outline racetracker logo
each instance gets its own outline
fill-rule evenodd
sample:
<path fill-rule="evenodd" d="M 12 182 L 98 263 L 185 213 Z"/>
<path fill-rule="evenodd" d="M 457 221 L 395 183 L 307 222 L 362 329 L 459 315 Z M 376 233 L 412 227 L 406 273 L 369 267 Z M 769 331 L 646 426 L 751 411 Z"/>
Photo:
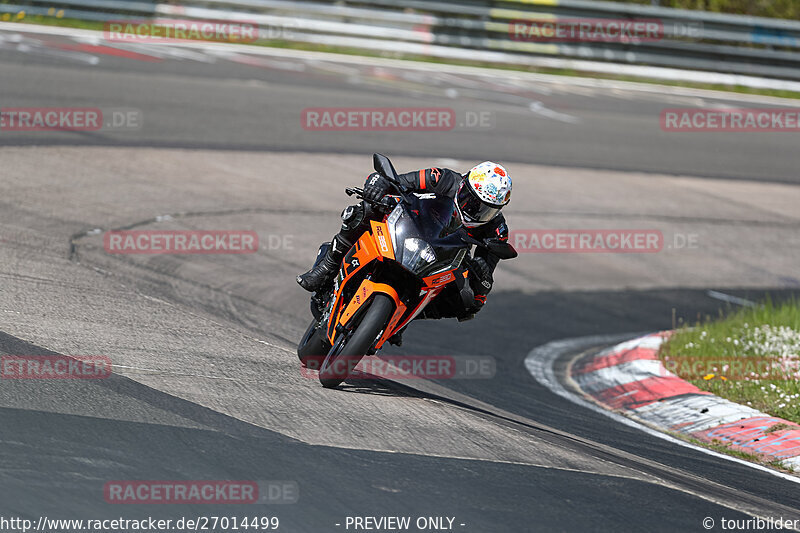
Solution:
<path fill-rule="evenodd" d="M 664 240 L 662 232 L 658 230 L 634 230 L 620 229 L 608 230 L 576 229 L 546 230 L 538 229 L 536 230 L 516 230 L 511 232 L 510 241 L 518 252 L 527 253 L 652 253 L 660 252 L 663 248 Z"/>
<path fill-rule="evenodd" d="M 738 108 L 716 109 L 670 108 L 662 111 L 660 117 L 661 130 L 669 132 L 800 132 L 800 109 L 756 109 Z"/>
<path fill-rule="evenodd" d="M 126 481 L 110 481 L 104 484 L 104 498 L 107 503 L 114 504 L 279 504 L 296 503 L 299 498 L 299 487 L 295 481 L 218 481 L 198 480 L 178 481 L 128 480 Z"/>
<path fill-rule="evenodd" d="M 426 355 L 419 356 L 409 355 L 382 355 L 378 357 L 339 356 L 329 368 L 330 372 L 339 375 L 347 374 L 354 379 L 454 379 L 492 379 L 496 372 L 496 360 L 490 356 L 458 356 Z M 313 356 L 306 359 L 306 366 L 301 367 L 301 376 L 315 380 L 325 358 L 321 356 Z"/>
<path fill-rule="evenodd" d="M 663 375 L 677 375 L 686 380 L 753 381 L 765 380 L 770 381 L 790 381 L 794 382 L 800 379 L 800 361 L 792 359 L 780 359 L 737 357 L 733 358 L 715 357 L 680 357 L 668 356 L 663 362 L 663 366 L 667 373 Z"/>
<path fill-rule="evenodd" d="M 112 367 L 110 358 L 103 356 L 30 356 L 9 355 L 0 357 L 0 377 L 4 379 L 102 379 L 107 378 L 111 375 Z"/>
<path fill-rule="evenodd" d="M 258 235 L 253 231 L 189 231 L 185 230 L 163 231 L 148 230 L 146 231 L 107 231 L 104 236 L 104 249 L 111 254 L 248 254 L 256 252 L 259 244 Z"/>
<path fill-rule="evenodd" d="M 0 132 L 14 131 L 19 132 L 72 131 L 123 130 L 137 130 L 142 128 L 142 113 L 139 109 L 125 108 L 115 108 L 111 109 L 89 108 L 31 107 L 20 108 L 4 107 L 0 110 Z"/>
<path fill-rule="evenodd" d="M 259 38 L 259 27 L 257 23 L 250 21 L 225 21 L 179 20 L 152 20 L 132 21 L 112 20 L 104 23 L 104 36 L 106 40 L 114 42 L 176 42 L 189 40 L 236 43 L 251 43 Z"/>
<path fill-rule="evenodd" d="M 449 131 L 462 124 L 457 124 L 455 110 L 448 108 L 305 108 L 301 115 L 301 125 L 304 130 L 319 131 Z"/>
<path fill-rule="evenodd" d="M 512 20 L 509 25 L 509 35 L 512 40 L 531 42 L 611 42 L 615 43 L 644 42 L 661 41 L 664 37 L 664 26 L 661 21 L 652 19 L 629 20 L 574 18 L 555 18 L 545 19 L 520 19 Z"/>

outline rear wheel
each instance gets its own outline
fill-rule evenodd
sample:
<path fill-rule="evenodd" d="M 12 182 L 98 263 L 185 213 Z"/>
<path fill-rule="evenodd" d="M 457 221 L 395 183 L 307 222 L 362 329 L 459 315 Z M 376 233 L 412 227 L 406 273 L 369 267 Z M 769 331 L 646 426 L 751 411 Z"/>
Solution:
<path fill-rule="evenodd" d="M 330 348 L 324 334 L 322 325 L 316 320 L 312 320 L 298 346 L 297 353 L 299 359 L 303 365 L 313 369 L 318 369 Z"/>
<path fill-rule="evenodd" d="M 378 293 L 374 297 L 361 322 L 349 338 L 341 342 L 337 342 L 323 363 L 319 373 L 319 379 L 322 385 L 327 388 L 332 388 L 337 386 L 345 380 L 350 372 L 370 349 L 380 333 L 384 330 L 394 309 L 394 304 L 391 298 L 384 294 Z"/>

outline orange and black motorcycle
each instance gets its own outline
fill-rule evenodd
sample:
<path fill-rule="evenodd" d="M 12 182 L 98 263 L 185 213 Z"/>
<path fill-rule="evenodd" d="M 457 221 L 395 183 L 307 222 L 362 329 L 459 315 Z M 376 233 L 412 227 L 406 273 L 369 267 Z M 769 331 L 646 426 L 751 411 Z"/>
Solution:
<path fill-rule="evenodd" d="M 324 387 L 336 387 L 348 377 L 363 356 L 375 354 L 392 336 L 401 331 L 450 284 L 456 284 L 467 308 L 474 298 L 467 282 L 469 254 L 472 245 L 484 244 L 469 236 L 457 217 L 453 199 L 431 193 L 415 193 L 404 190 L 389 159 L 380 154 L 373 154 L 374 168 L 390 181 L 397 190 L 398 195 L 390 195 L 373 205 L 387 213 L 383 221 L 371 221 L 371 228 L 362 235 L 344 257 L 340 271 L 331 285 L 312 295 L 311 310 L 314 317 L 298 346 L 298 357 L 307 368 L 319 370 L 319 379 Z M 361 188 L 347 188 L 346 193 L 363 199 Z M 329 242 L 319 248 L 317 263 L 326 255 Z"/>

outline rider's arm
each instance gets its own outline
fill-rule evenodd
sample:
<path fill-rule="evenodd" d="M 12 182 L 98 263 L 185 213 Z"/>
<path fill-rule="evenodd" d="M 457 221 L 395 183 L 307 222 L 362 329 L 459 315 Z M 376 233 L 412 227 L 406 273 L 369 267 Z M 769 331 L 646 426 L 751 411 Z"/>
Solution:
<path fill-rule="evenodd" d="M 472 235 L 482 240 L 487 239 L 506 244 L 513 249 L 508 241 L 509 239 L 509 230 L 503 214 L 499 214 L 494 220 L 482 227 L 476 230 L 477 235 Z M 501 259 L 498 256 L 492 253 L 488 248 L 481 246 L 476 246 L 473 256 L 485 259 L 492 273 Z"/>
<path fill-rule="evenodd" d="M 400 182 L 413 192 L 432 192 L 440 195 L 444 195 L 454 197 L 457 191 L 462 178 L 460 174 L 450 169 L 438 168 L 428 168 L 413 172 L 405 173 L 398 176 Z"/>
<path fill-rule="evenodd" d="M 472 260 L 468 265 L 470 269 L 469 282 L 474 294 L 474 302 L 471 312 L 477 312 L 486 303 L 486 297 L 493 287 L 493 273 L 501 258 L 493 253 L 486 246 L 476 246 Z M 496 244 L 503 243 L 513 250 L 508 241 L 509 231 L 503 215 L 499 214 L 495 219 L 470 233 L 475 238 L 482 241 L 492 241 Z"/>

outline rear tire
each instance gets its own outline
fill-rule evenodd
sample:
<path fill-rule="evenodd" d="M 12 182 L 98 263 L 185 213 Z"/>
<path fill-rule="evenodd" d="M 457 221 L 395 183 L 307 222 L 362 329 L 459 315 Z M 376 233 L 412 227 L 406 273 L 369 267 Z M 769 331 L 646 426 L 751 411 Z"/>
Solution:
<path fill-rule="evenodd" d="M 320 383 L 326 388 L 334 388 L 343 382 L 348 376 L 351 369 L 355 367 L 363 356 L 369 351 L 379 334 L 386 326 L 394 310 L 394 302 L 386 294 L 376 293 L 361 322 L 348 340 L 336 354 L 329 355 L 319 372 Z"/>
<path fill-rule="evenodd" d="M 320 325 L 317 320 L 312 320 L 301 340 L 298 346 L 297 352 L 300 362 L 305 366 L 312 369 L 319 369 L 330 348 L 324 335 L 322 329 L 325 325 Z"/>

